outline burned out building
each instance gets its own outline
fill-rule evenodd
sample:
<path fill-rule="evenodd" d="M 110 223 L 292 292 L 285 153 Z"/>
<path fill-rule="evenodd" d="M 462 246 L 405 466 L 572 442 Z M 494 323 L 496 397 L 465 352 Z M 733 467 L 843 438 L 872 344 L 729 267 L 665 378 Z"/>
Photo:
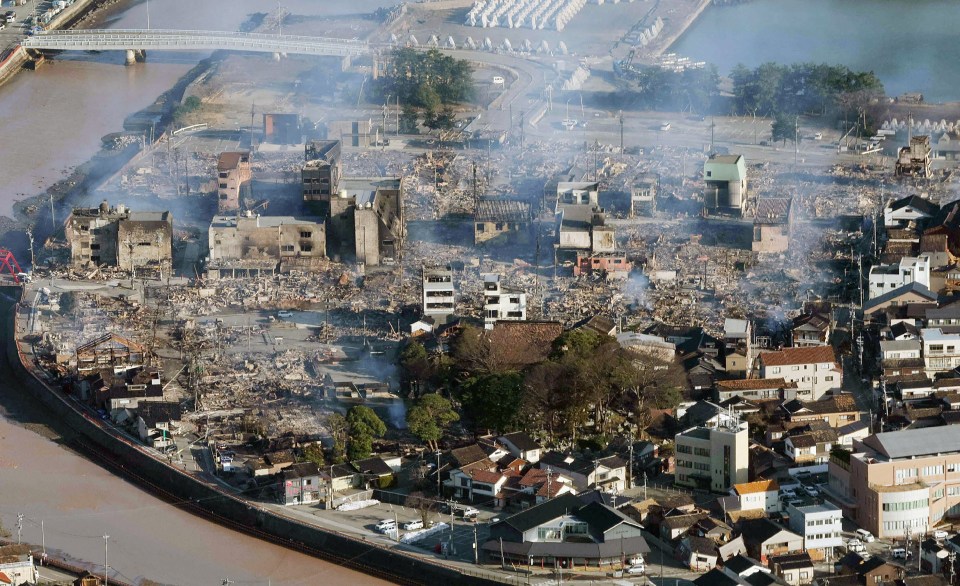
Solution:
<path fill-rule="evenodd" d="M 301 177 L 303 200 L 313 207 L 320 216 L 326 217 L 330 212 L 330 199 L 339 193 L 339 185 L 342 174 L 341 149 L 341 143 L 338 139 L 328 141 L 313 141 L 305 145 L 305 163 L 301 171 Z"/>
<path fill-rule="evenodd" d="M 726 213 L 741 214 L 749 199 L 749 194 L 747 186 L 747 172 L 745 158 L 741 155 L 727 155 L 713 154 L 705 161 L 703 172 L 705 184 L 704 191 L 704 206 L 708 213 Z"/>
<path fill-rule="evenodd" d="M 172 217 L 169 211 L 155 212 L 141 212 L 131 211 L 122 204 L 112 208 L 105 200 L 98 208 L 74 208 L 66 222 L 66 237 L 71 249 L 71 261 L 74 266 L 98 265 L 115 266 L 128 271 L 138 271 L 142 273 L 159 270 L 169 267 L 172 259 Z"/>
<path fill-rule="evenodd" d="M 477 245 L 485 243 L 498 244 L 504 244 L 526 239 L 529 235 L 529 230 L 531 222 L 531 207 L 529 202 L 513 199 L 487 198 L 480 198 L 476 203 L 474 231 L 475 241 Z"/>
<path fill-rule="evenodd" d="M 453 272 L 450 267 L 440 268 L 430 268 L 424 267 L 421 274 L 422 292 L 422 308 L 423 316 L 434 319 L 434 323 L 444 324 L 453 315 L 456 305 L 456 291 L 453 279 Z"/>
<path fill-rule="evenodd" d="M 257 276 L 263 273 L 286 272 L 293 268 L 308 270 L 318 267 L 325 255 L 326 246 L 325 227 L 321 218 L 285 216 L 261 216 L 248 213 L 241 216 L 215 216 L 208 230 L 209 256 L 206 269 L 208 278 L 224 278 Z"/>
<path fill-rule="evenodd" d="M 299 114 L 291 113 L 263 113 L 263 133 L 264 141 L 275 144 L 288 145 L 293 145 L 300 144 L 303 137 L 302 121 Z"/>
<path fill-rule="evenodd" d="M 331 258 L 349 257 L 366 266 L 374 266 L 395 262 L 400 254 L 404 236 L 402 200 L 402 182 L 400 177 L 342 178 L 338 196 L 331 199 L 327 241 L 328 253 Z"/>
<path fill-rule="evenodd" d="M 562 250 L 584 250 L 593 253 L 610 253 L 615 251 L 615 230 L 613 226 L 606 225 L 606 216 L 603 208 L 587 204 L 560 205 L 557 216 L 558 224 L 558 248 Z"/>
<path fill-rule="evenodd" d="M 646 175 L 640 175 L 633 180 L 630 186 L 630 211 L 633 216 L 650 214 L 656 209 L 657 177 Z"/>
<path fill-rule="evenodd" d="M 900 148 L 895 166 L 895 176 L 905 176 L 927 178 L 931 176 L 931 143 L 929 135 L 912 136 L 908 146 Z"/>
<path fill-rule="evenodd" d="M 217 163 L 218 183 L 218 211 L 228 211 L 240 209 L 241 198 L 249 194 L 252 175 L 249 150 L 241 152 L 225 152 L 221 153 Z"/>
<path fill-rule="evenodd" d="M 753 252 L 768 253 L 782 253 L 788 250 L 793 228 L 793 219 L 792 198 L 763 198 L 758 200 L 754 219 L 752 248 Z"/>

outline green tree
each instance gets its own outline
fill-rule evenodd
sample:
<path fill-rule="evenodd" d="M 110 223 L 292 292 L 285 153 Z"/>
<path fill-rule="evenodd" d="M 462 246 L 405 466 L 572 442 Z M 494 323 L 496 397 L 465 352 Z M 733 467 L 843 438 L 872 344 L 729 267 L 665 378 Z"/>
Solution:
<path fill-rule="evenodd" d="M 365 406 L 359 405 L 353 407 L 348 411 L 347 418 L 351 437 L 358 435 L 366 435 L 372 438 L 377 438 L 381 437 L 385 434 L 387 429 L 385 424 L 376 414 L 373 410 Z"/>
<path fill-rule="evenodd" d="M 414 134 L 418 133 L 419 116 L 417 110 L 411 105 L 408 104 L 403 106 L 400 117 L 400 132 L 404 134 Z"/>
<path fill-rule="evenodd" d="M 433 393 L 422 396 L 407 414 L 407 423 L 410 431 L 428 445 L 431 452 L 438 449 L 437 443 L 443 436 L 445 428 L 450 424 L 459 420 L 459 416 L 453 408 L 450 401 L 438 394 Z"/>
<path fill-rule="evenodd" d="M 404 371 L 405 377 L 416 394 L 420 394 L 420 385 L 425 381 L 431 378 L 433 374 L 433 369 L 427 352 L 424 346 L 418 342 L 412 341 L 402 350 L 399 359 L 400 364 Z"/>
<path fill-rule="evenodd" d="M 351 435 L 348 446 L 348 457 L 350 461 L 362 460 L 371 456 L 373 449 L 373 439 L 370 435 Z"/>
<path fill-rule="evenodd" d="M 331 454 L 332 463 L 340 464 L 346 461 L 346 448 L 349 435 L 349 425 L 345 417 L 338 413 L 332 413 L 326 417 L 326 426 L 333 440 L 333 448 Z"/>
<path fill-rule="evenodd" d="M 325 458 L 322 449 L 319 445 L 314 443 L 315 444 L 310 444 L 303 448 L 302 453 L 302 457 L 305 461 L 314 463 L 320 466 L 325 466 Z"/>
<path fill-rule="evenodd" d="M 782 141 L 785 146 L 787 139 L 794 140 L 796 136 L 795 118 L 782 113 L 777 113 L 771 127 L 771 137 L 773 142 Z"/>
<path fill-rule="evenodd" d="M 479 428 L 490 429 L 502 432 L 512 431 L 519 422 L 519 416 L 524 394 L 523 377 L 519 373 L 511 372 L 484 375 L 467 380 L 461 388 L 461 393 L 463 405 Z"/>

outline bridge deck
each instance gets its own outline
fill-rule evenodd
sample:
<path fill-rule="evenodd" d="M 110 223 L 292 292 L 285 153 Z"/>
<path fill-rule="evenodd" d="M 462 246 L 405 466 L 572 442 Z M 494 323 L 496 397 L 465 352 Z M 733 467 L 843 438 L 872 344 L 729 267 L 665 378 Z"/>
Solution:
<path fill-rule="evenodd" d="M 115 29 L 103 30 L 102 29 L 52 31 L 25 38 L 21 43 L 24 48 L 58 50 L 229 50 L 258 52 L 336 56 L 357 56 L 369 52 L 367 42 L 351 40 L 287 35 L 274 35 L 220 31 L 155 30 Z"/>

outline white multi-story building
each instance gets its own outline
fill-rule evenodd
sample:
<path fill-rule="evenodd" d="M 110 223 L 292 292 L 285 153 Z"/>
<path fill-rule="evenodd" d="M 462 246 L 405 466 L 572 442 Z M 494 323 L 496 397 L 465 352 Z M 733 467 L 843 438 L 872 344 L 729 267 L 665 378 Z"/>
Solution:
<path fill-rule="evenodd" d="M 884 265 L 876 265 L 871 268 L 869 275 L 869 298 L 873 299 L 910 283 L 916 282 L 930 288 L 930 257 L 924 254 L 918 257 L 902 257 L 898 264 Z"/>
<path fill-rule="evenodd" d="M 789 516 L 789 526 L 792 531 L 802 536 L 804 540 L 804 549 L 808 550 L 833 548 L 843 545 L 842 533 L 842 509 L 827 501 L 820 503 L 808 503 L 787 506 L 787 512 Z"/>
<path fill-rule="evenodd" d="M 675 435 L 676 466 L 675 482 L 679 485 L 710 490 L 716 492 L 728 492 L 733 485 L 746 483 L 748 479 L 748 424 L 735 419 L 710 427 L 694 427 Z"/>
<path fill-rule="evenodd" d="M 758 359 L 760 379 L 783 379 L 797 384 L 796 398 L 805 401 L 817 401 L 828 391 L 840 391 L 842 379 L 842 369 L 837 360 L 832 346 L 815 346 L 813 347 L 787 348 L 780 351 L 761 353 Z"/>
<path fill-rule="evenodd" d="M 922 351 L 925 371 L 929 377 L 938 372 L 947 371 L 960 366 L 960 333 L 946 333 L 940 328 L 923 328 L 921 332 Z"/>
<path fill-rule="evenodd" d="M 443 269 L 430 269 L 424 268 L 422 272 L 422 293 L 423 313 L 424 317 L 431 317 L 438 323 L 445 323 L 447 318 L 455 312 L 455 287 L 453 281 L 453 272 L 449 268 Z"/>
<path fill-rule="evenodd" d="M 501 283 L 501 274 L 484 274 L 483 278 L 484 286 L 483 294 L 484 300 L 484 321 L 486 329 L 492 329 L 496 321 L 507 320 L 522 321 L 526 319 L 526 294 L 520 291 L 504 288 Z"/>

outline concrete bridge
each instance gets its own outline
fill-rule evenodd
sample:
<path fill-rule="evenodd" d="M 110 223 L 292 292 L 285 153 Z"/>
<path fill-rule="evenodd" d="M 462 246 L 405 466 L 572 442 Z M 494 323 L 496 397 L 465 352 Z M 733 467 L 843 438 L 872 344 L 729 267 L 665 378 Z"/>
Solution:
<path fill-rule="evenodd" d="M 38 34 L 22 39 L 21 46 L 27 49 L 46 50 L 126 50 L 128 63 L 147 50 L 184 50 L 188 51 L 227 50 L 281 54 L 292 54 L 349 57 L 362 55 L 369 51 L 369 45 L 364 41 L 288 35 L 274 35 L 221 31 L 207 31 L 111 29 L 107 30 L 90 29 L 86 30 L 58 30 Z"/>

